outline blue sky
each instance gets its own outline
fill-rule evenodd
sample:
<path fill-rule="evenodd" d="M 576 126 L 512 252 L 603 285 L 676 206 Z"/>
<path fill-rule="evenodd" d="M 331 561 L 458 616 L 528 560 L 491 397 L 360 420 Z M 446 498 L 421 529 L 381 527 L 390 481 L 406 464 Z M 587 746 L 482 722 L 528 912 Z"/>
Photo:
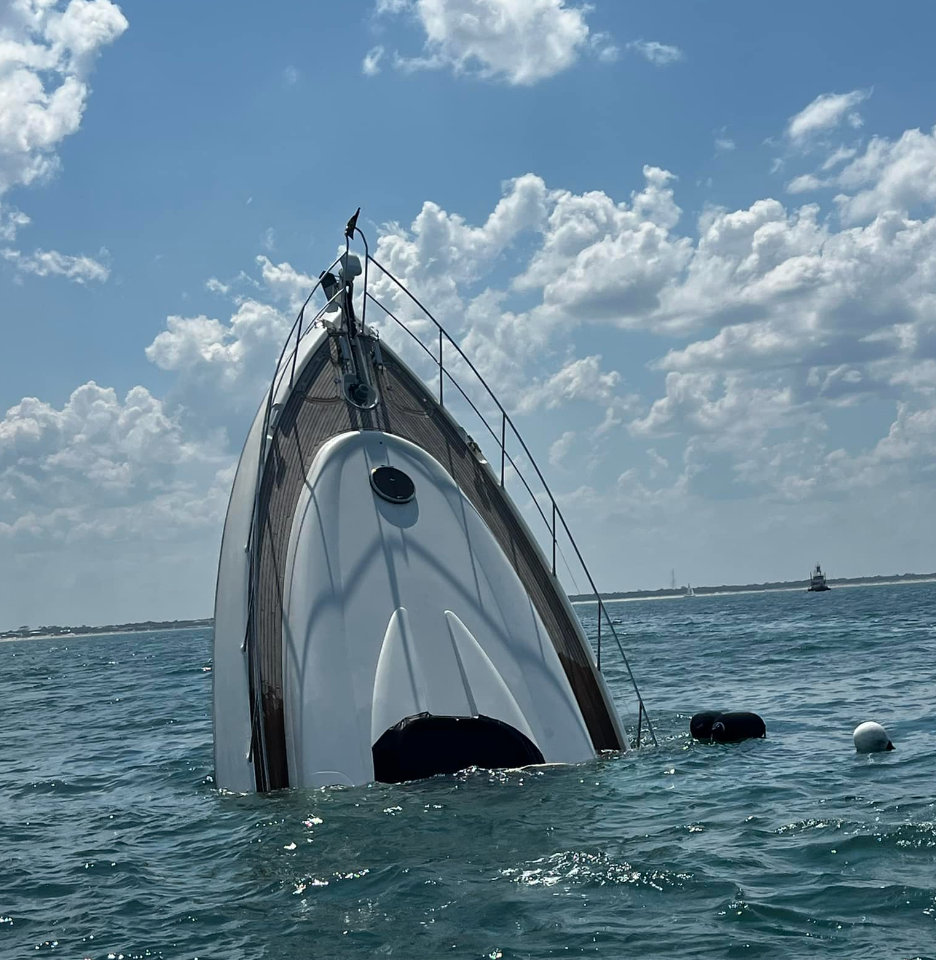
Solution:
<path fill-rule="evenodd" d="M 606 589 L 654 587 L 677 575 L 700 584 L 800 577 L 817 557 L 840 575 L 936 569 L 933 482 L 936 477 L 936 168 L 932 5 L 914 2 L 886 12 L 878 4 L 594 3 L 586 8 L 557 0 L 366 0 L 328 9 L 293 2 L 277 4 L 7 0 L 0 8 L 0 415 L 0 624 L 204 615 L 210 611 L 218 540 L 234 460 L 300 289 L 333 255 L 342 224 L 358 204 L 371 238 L 467 345 L 515 410 Z"/>

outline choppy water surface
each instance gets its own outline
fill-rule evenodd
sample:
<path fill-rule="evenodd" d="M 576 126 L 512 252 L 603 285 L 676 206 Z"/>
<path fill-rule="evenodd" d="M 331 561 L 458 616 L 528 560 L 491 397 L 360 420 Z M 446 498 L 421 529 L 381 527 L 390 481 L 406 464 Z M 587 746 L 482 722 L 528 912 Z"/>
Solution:
<path fill-rule="evenodd" d="M 574 767 L 505 774 L 478 772 L 406 785 L 287 793 L 260 798 L 220 795 L 212 783 L 210 635 L 195 631 L 0 644 L 0 956 L 266 958 L 399 956 L 409 958 L 667 957 L 900 958 L 936 956 L 936 690 L 936 584 L 842 589 L 814 596 L 799 592 L 624 603 L 613 606 L 657 724 L 660 748 Z M 758 709 L 768 723 L 768 740 L 727 747 L 693 744 L 686 733 L 691 712 L 713 707 Z M 849 738 L 855 724 L 870 717 L 886 723 L 898 749 L 890 755 L 857 758 Z M 625 693 L 618 663 L 606 648 L 604 667 L 614 690 Z M 595 607 L 577 609 L 593 633 Z"/>

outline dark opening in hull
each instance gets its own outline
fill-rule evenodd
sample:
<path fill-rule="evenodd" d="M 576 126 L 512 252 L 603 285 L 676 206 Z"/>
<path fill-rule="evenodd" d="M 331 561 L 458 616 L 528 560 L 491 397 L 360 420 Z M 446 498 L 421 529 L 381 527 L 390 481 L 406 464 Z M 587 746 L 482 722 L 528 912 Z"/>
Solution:
<path fill-rule="evenodd" d="M 440 774 L 450 774 L 474 765 L 490 769 L 509 768 L 544 763 L 543 755 L 533 742 L 521 732 L 508 724 L 482 715 L 471 717 L 436 716 L 428 713 L 421 713 L 404 719 L 386 731 L 373 746 L 375 780 L 382 782 L 394 783 L 425 778 Z"/>

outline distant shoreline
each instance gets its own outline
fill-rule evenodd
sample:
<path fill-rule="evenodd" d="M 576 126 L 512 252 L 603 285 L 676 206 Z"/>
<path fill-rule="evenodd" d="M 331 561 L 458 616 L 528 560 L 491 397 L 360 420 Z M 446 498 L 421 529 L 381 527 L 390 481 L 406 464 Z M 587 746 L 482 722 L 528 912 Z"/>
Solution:
<path fill-rule="evenodd" d="M 801 581 L 773 582 L 760 584 L 732 585 L 693 588 L 695 597 L 735 595 L 747 593 L 785 592 L 806 591 L 809 584 L 808 580 Z M 869 586 L 897 585 L 911 583 L 927 583 L 936 582 L 936 573 L 854 578 L 828 579 L 828 583 L 831 588 L 841 588 Z M 639 591 L 599 593 L 602 602 L 687 598 L 686 588 L 674 589 L 661 589 L 654 591 Z M 597 602 L 595 594 L 575 594 L 568 599 L 574 604 Z"/>
<path fill-rule="evenodd" d="M 43 627 L 28 631 L 7 631 L 0 634 L 0 642 L 7 642 L 23 640 L 68 639 L 118 635 L 128 633 L 163 632 L 213 627 L 213 618 L 194 620 L 150 621 L 94 627 Z"/>
<path fill-rule="evenodd" d="M 34 630 L 0 632 L 0 643 L 26 640 L 73 639 L 147 632 L 161 632 L 213 628 L 214 618 L 194 620 L 151 621 L 93 627 L 41 627 Z M 806 591 L 808 580 L 758 584 L 694 587 L 695 597 L 736 595 L 747 593 Z M 936 573 L 930 573 L 829 580 L 829 586 L 837 588 L 936 582 Z M 602 602 L 677 599 L 686 597 L 686 589 L 668 589 L 599 593 Z M 577 605 L 597 602 L 594 594 L 569 595 L 570 602 Z"/>
<path fill-rule="evenodd" d="M 81 633 L 77 632 L 58 634 L 30 634 L 25 636 L 4 634 L 0 636 L 0 644 L 36 640 L 82 640 L 97 637 L 119 636 L 136 633 L 156 632 L 160 633 L 171 632 L 180 632 L 198 629 L 211 628 L 214 624 L 195 626 L 182 626 L 159 628 L 112 630 L 103 631 L 99 630 Z"/>

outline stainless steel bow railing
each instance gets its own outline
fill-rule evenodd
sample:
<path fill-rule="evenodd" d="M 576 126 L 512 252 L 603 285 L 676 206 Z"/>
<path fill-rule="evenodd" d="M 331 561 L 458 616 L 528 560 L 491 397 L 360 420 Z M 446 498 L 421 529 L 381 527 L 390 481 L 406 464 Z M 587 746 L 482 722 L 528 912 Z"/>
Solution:
<path fill-rule="evenodd" d="M 368 303 L 372 303 L 388 320 L 401 328 L 431 360 L 438 372 L 438 403 L 445 408 L 445 381 L 455 389 L 493 439 L 499 458 L 499 483 L 506 486 L 508 465 L 529 496 L 548 532 L 551 555 L 551 574 L 557 579 L 557 552 L 565 561 L 558 534 L 564 533 L 587 580 L 598 607 L 596 648 L 597 668 L 602 669 L 603 635 L 610 634 L 618 650 L 635 695 L 638 707 L 635 746 L 641 746 L 644 722 L 652 744 L 657 745 L 655 732 L 631 666 L 615 626 L 560 507 L 536 461 L 510 415 L 479 371 L 457 343 L 426 307 L 392 272 L 371 256 L 366 237 L 355 225 L 352 232 L 360 236 L 365 249 L 361 321 L 363 328 Z M 248 607 L 248 624 L 252 623 L 257 581 L 257 556 L 260 488 L 267 458 L 275 397 L 288 373 L 292 386 L 302 339 L 320 324 L 327 308 L 345 294 L 343 287 L 307 321 L 305 315 L 315 293 L 323 285 L 320 277 L 302 306 L 281 350 L 266 400 L 261 436 L 261 449 L 249 539 L 246 548 L 251 553 Z M 404 321 L 369 290 L 369 269 L 372 265 L 413 304 L 434 328 L 433 345 L 437 344 L 437 353 Z M 483 399 L 475 402 L 444 362 L 446 342 L 469 371 L 496 412 L 497 422 L 493 425 L 480 409 Z M 512 455 L 507 447 L 514 440 L 532 469 L 542 491 L 538 495 L 522 470 L 516 454 Z M 250 630 L 244 640 L 253 657 L 258 657 L 256 643 L 250 643 Z M 340 255 L 326 270 L 331 271 L 343 260 Z M 257 708 L 255 715 L 259 715 L 259 684 L 256 684 Z M 260 723 L 259 728 L 262 748 L 263 727 Z M 259 659 L 254 659 L 255 669 L 259 670 Z"/>

